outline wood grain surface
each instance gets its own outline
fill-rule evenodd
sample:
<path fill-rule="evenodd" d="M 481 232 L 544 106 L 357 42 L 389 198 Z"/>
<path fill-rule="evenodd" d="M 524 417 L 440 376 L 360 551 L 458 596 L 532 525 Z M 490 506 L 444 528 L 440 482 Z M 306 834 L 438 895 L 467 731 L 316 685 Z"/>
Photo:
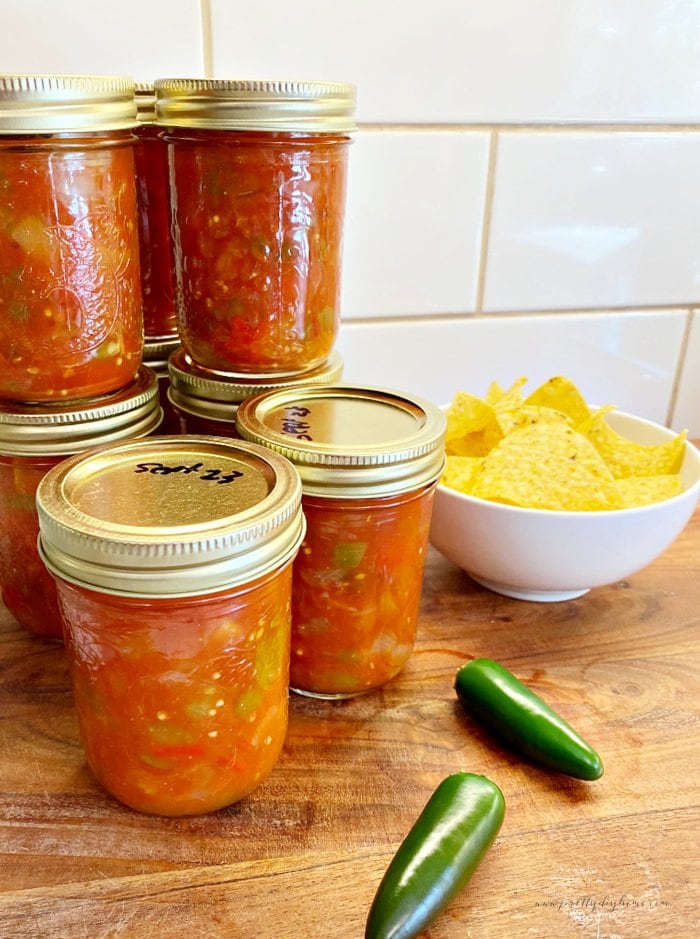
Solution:
<path fill-rule="evenodd" d="M 104 937 L 268 939 L 361 939 L 368 908 L 387 863 L 440 779 L 459 768 L 486 774 L 501 786 L 508 806 L 502 831 L 468 887 L 425 934 L 433 939 L 510 939 L 514 937 L 597 939 L 681 939 L 698 935 L 698 653 L 700 642 L 700 512 L 663 557 L 632 578 L 565 603 L 541 604 L 507 599 L 481 588 L 432 550 L 427 566 L 417 646 L 405 672 L 381 691 L 338 704 L 292 696 L 288 739 L 275 771 L 251 797 L 214 815 L 168 820 L 136 814 L 105 795 L 83 762 L 62 646 L 31 638 L 0 609 L 0 938 L 5 939 L 100 939 Z M 462 712 L 452 689 L 456 668 L 473 655 L 501 660 L 568 719 L 602 754 L 606 775 L 593 784 L 539 771 L 504 750 Z"/>

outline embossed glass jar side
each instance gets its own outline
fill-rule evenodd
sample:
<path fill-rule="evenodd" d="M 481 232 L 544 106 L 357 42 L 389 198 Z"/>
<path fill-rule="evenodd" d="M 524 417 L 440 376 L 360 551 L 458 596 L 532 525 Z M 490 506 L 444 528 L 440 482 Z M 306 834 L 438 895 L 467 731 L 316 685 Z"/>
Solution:
<path fill-rule="evenodd" d="M 28 402 L 83 398 L 113 391 L 127 384 L 136 374 L 142 358 L 143 337 L 132 126 L 136 123 L 132 82 L 99 78 L 35 80 L 20 76 L 0 76 L 0 397 Z"/>

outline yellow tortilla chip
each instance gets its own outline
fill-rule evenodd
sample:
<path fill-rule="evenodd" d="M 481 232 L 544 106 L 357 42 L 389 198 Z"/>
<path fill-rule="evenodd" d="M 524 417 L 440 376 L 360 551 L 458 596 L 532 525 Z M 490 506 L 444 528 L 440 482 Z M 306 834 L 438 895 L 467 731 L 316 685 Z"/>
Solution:
<path fill-rule="evenodd" d="M 572 419 L 562 412 L 548 407 L 541 407 L 524 404 L 518 408 L 511 410 L 496 410 L 498 421 L 504 436 L 516 429 L 544 422 L 561 424 L 565 426 L 573 427 Z"/>
<path fill-rule="evenodd" d="M 651 445 L 640 444 L 623 437 L 610 426 L 605 419 L 605 415 L 612 409 L 610 405 L 598 410 L 579 426 L 579 430 L 592 442 L 610 469 L 615 478 L 621 479 L 633 476 L 652 476 L 678 473 L 682 463 L 687 435 L 685 431 L 663 444 Z"/>
<path fill-rule="evenodd" d="M 618 508 L 618 499 L 612 487 L 612 477 L 589 441 L 574 430 L 559 424 L 535 424 L 512 432 L 485 458 L 471 485 L 472 494 L 480 498 L 531 508 L 584 511 Z"/>
<path fill-rule="evenodd" d="M 441 483 L 457 490 L 491 501 L 542 509 L 592 511 L 641 506 L 671 498 L 683 491 L 679 472 L 684 454 L 686 431 L 661 445 L 641 445 L 618 434 L 604 418 L 615 407 L 610 404 L 592 413 L 575 384 L 564 376 L 554 376 L 524 399 L 521 391 L 527 379 L 519 378 L 506 390 L 493 381 L 484 399 L 459 391 L 448 413 L 447 446 L 448 462 Z"/>
<path fill-rule="evenodd" d="M 527 405 L 551 408 L 561 412 L 569 417 L 575 426 L 580 424 L 590 416 L 590 410 L 577 386 L 569 379 L 564 376 L 554 376 L 541 385 L 526 398 L 525 403 Z"/>
<path fill-rule="evenodd" d="M 502 392 L 501 396 L 493 404 L 494 408 L 497 412 L 501 410 L 507 411 L 519 408 L 525 403 L 522 393 L 522 389 L 527 381 L 527 377 L 519 377 L 507 390 Z"/>
<path fill-rule="evenodd" d="M 505 392 L 498 382 L 494 381 L 490 383 L 486 396 L 484 399 L 487 404 L 493 405 L 497 404 L 504 396 Z"/>
<path fill-rule="evenodd" d="M 440 481 L 444 485 L 464 493 L 469 493 L 473 479 L 483 461 L 481 457 L 451 455 L 447 457 L 446 466 Z"/>
<path fill-rule="evenodd" d="M 651 476 L 631 476 L 621 479 L 616 479 L 613 484 L 622 508 L 628 508 L 646 505 L 666 500 L 680 494 L 683 489 L 679 474 L 666 474 Z"/>
<path fill-rule="evenodd" d="M 483 456 L 496 445 L 503 435 L 492 407 L 476 396 L 463 392 L 458 392 L 447 413 L 447 427 L 445 445 L 447 455 Z"/>

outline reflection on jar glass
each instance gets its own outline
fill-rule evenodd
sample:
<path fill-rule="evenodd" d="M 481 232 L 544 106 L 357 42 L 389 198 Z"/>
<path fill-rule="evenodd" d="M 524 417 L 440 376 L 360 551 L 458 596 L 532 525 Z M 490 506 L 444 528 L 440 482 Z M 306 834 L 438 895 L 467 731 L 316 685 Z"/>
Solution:
<path fill-rule="evenodd" d="M 46 474 L 37 491 L 41 554 L 56 579 L 66 638 L 66 649 L 82 741 L 89 767 L 108 793 L 137 811 L 169 817 L 211 812 L 244 798 L 270 773 L 282 749 L 287 727 L 292 565 L 305 531 L 299 476 L 287 460 L 256 445 L 200 436 L 170 436 L 121 444 L 66 461 Z"/>
<path fill-rule="evenodd" d="M 185 349 L 196 362 L 210 369 L 252 373 L 294 373 L 313 368 L 329 356 L 338 333 L 341 261 L 349 131 L 353 129 L 354 87 L 332 83 L 156 81 L 158 121 L 169 144 L 179 332 Z"/>
<path fill-rule="evenodd" d="M 320 698 L 345 698 L 380 687 L 405 667 L 414 647 L 434 491 L 444 463 L 445 418 L 437 407 L 414 396 L 383 389 L 334 385 L 261 394 L 241 404 L 236 417 L 240 435 L 286 455 L 297 467 L 302 480 L 307 533 L 294 565 L 290 687 L 299 693 Z"/>
<path fill-rule="evenodd" d="M 133 379 L 142 359 L 143 335 L 132 127 L 136 124 L 132 81 L 108 77 L 37 76 L 0 76 L 0 306 L 0 396 L 11 400 L 37 401 L 84 398 L 116 390 Z"/>

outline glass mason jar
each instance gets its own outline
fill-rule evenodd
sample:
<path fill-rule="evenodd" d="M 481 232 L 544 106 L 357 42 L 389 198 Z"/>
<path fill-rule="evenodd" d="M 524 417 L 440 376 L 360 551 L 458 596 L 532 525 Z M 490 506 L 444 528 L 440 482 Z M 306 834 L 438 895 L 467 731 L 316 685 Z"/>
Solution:
<path fill-rule="evenodd" d="M 262 443 L 287 456 L 297 467 L 302 480 L 307 534 L 294 566 L 293 615 L 290 685 L 295 692 L 321 698 L 345 698 L 377 688 L 401 672 L 414 647 L 434 490 L 444 465 L 445 417 L 437 407 L 419 398 L 384 389 L 339 385 L 267 392 L 242 402 L 237 413 L 239 436 Z"/>
<path fill-rule="evenodd" d="M 271 771 L 281 751 L 287 728 L 292 562 L 304 534 L 300 481 L 294 467 L 280 455 L 254 445 L 215 437 L 172 436 L 118 445 L 66 461 L 46 474 L 37 491 L 41 555 L 56 578 L 65 627 L 66 648 L 81 737 L 89 767 L 109 794 L 139 812 L 170 816 L 206 813 L 236 802 L 255 789 Z"/>
<path fill-rule="evenodd" d="M 157 434 L 176 434 L 180 432 L 180 420 L 170 401 L 168 393 L 170 382 L 168 367 L 168 359 L 175 350 L 179 348 L 179 338 L 161 341 L 146 341 L 144 345 L 144 364 L 154 371 L 158 380 L 160 402 L 163 413 L 163 419 L 158 429 Z"/>
<path fill-rule="evenodd" d="M 333 383 L 340 379 L 343 367 L 342 358 L 334 351 L 324 363 L 295 377 L 270 375 L 266 376 L 249 376 L 206 369 L 194 363 L 181 346 L 169 357 L 168 366 L 170 378 L 169 397 L 171 405 L 179 418 L 179 429 L 183 433 L 218 434 L 229 437 L 238 437 L 236 426 L 236 411 L 241 401 L 267 390 Z"/>
<path fill-rule="evenodd" d="M 88 397 L 116 390 L 132 381 L 141 362 L 143 337 L 133 145 L 136 116 L 133 81 L 118 77 L 0 75 L 0 394 L 1 398 L 33 402 Z"/>
<path fill-rule="evenodd" d="M 148 368 L 141 367 L 135 379 L 125 388 L 110 394 L 72 404 L 21 405 L 14 402 L 0 401 L 0 589 L 3 601 L 18 623 L 31 633 L 47 638 L 63 639 L 63 630 L 54 581 L 40 560 L 37 549 L 38 521 L 35 500 L 36 489 L 47 472 L 70 455 L 117 440 L 145 436 L 155 430 L 161 418 L 156 377 Z"/>
<path fill-rule="evenodd" d="M 330 354 L 338 332 L 342 241 L 349 134 L 354 128 L 355 86 L 334 83 L 304 82 L 189 80 L 171 79 L 156 81 L 158 122 L 169 145 L 169 155 L 179 331 L 183 345 L 194 361 L 210 369 L 247 373 L 301 372 L 322 363 Z"/>
<path fill-rule="evenodd" d="M 153 83 L 137 82 L 135 88 L 139 124 L 134 130 L 136 141 L 134 151 L 136 172 L 141 283 L 143 303 L 144 331 L 146 342 L 163 341 L 177 336 L 177 318 L 175 304 L 175 278 L 170 230 L 170 208 L 167 146 L 156 124 L 155 95 Z"/>

